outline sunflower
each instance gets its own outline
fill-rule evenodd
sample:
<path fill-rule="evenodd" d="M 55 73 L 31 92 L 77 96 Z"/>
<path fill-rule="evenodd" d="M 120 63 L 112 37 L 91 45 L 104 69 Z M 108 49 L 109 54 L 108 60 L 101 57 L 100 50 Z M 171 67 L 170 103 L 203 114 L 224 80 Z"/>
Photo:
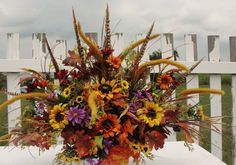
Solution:
<path fill-rule="evenodd" d="M 149 145 L 145 144 L 137 143 L 132 143 L 131 142 L 130 147 L 135 153 L 140 153 L 141 151 L 144 155 L 148 155 L 152 150 Z"/>
<path fill-rule="evenodd" d="M 62 129 L 69 123 L 67 119 L 67 116 L 64 110 L 65 106 L 66 105 L 55 105 L 51 111 L 50 110 L 49 121 L 50 125 L 55 129 Z"/>
<path fill-rule="evenodd" d="M 121 84 L 122 88 L 124 89 L 128 89 L 129 87 L 129 83 L 127 81 L 123 80 L 122 79 Z"/>
<path fill-rule="evenodd" d="M 203 109 L 203 107 L 202 106 L 198 106 L 196 112 L 197 112 L 197 116 L 201 119 L 199 120 L 203 121 L 207 119 L 209 117 L 205 116 Z"/>
<path fill-rule="evenodd" d="M 173 83 L 173 79 L 169 74 L 165 73 L 163 74 L 158 78 L 157 82 L 160 86 L 160 88 L 164 90 L 168 89 L 171 83 Z"/>
<path fill-rule="evenodd" d="M 62 92 L 63 97 L 68 98 L 70 96 L 71 92 L 71 88 L 68 87 L 64 89 L 63 94 Z"/>
<path fill-rule="evenodd" d="M 81 160 L 77 155 L 76 151 L 73 149 L 69 150 L 66 150 L 63 152 L 59 154 L 58 153 L 58 158 L 63 161 L 69 163 L 75 162 L 76 163 L 80 163 L 81 161 Z"/>
<path fill-rule="evenodd" d="M 114 134 L 119 134 L 121 126 L 119 122 L 121 122 L 117 119 L 116 115 L 108 114 L 106 114 L 100 118 L 96 124 L 96 125 L 99 129 L 101 133 L 102 133 L 104 138 L 114 137 L 116 135 Z"/>
<path fill-rule="evenodd" d="M 145 101 L 144 103 L 144 107 L 139 109 L 138 110 L 137 112 L 138 118 L 148 124 L 149 124 L 150 127 L 153 127 L 154 125 L 158 126 L 160 123 L 164 115 L 164 111 L 163 110 L 159 105 L 154 103 L 154 102 Z"/>
<path fill-rule="evenodd" d="M 107 81 L 103 78 L 102 77 L 101 83 L 98 83 L 94 86 L 96 86 L 95 94 L 99 97 L 97 98 L 105 99 L 109 100 L 113 98 L 114 94 L 119 93 L 122 89 L 117 87 L 117 85 L 116 80 Z"/>
<path fill-rule="evenodd" d="M 75 100 L 75 102 L 79 104 L 83 102 L 83 97 L 81 96 L 77 96 Z"/>

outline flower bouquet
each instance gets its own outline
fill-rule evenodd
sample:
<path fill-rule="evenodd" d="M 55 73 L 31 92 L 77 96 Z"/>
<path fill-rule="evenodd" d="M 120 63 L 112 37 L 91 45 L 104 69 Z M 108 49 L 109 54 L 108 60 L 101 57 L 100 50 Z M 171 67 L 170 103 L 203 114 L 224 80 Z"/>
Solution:
<path fill-rule="evenodd" d="M 211 118 L 204 116 L 203 109 L 199 104 L 193 105 L 186 105 L 186 99 L 192 98 L 191 94 L 198 93 L 208 93 L 223 94 L 221 90 L 205 89 L 188 89 L 181 91 L 177 97 L 172 97 L 173 93 L 177 87 L 184 84 L 186 76 L 190 73 L 197 64 L 190 69 L 185 66 L 168 58 L 162 59 L 158 59 L 147 62 L 141 63 L 148 41 L 159 37 L 159 34 L 152 34 L 153 25 L 152 25 L 145 38 L 133 43 L 126 48 L 119 54 L 113 54 L 113 50 L 111 42 L 111 32 L 109 22 L 109 12 L 107 6 L 105 21 L 105 33 L 103 45 L 99 46 L 85 35 L 79 22 L 77 21 L 73 11 L 73 17 L 75 33 L 77 44 L 76 49 L 68 52 L 68 56 L 63 60 L 64 68 L 60 67 L 55 59 L 46 38 L 45 40 L 55 71 L 55 76 L 50 77 L 50 73 L 43 73 L 28 69 L 22 69 L 31 75 L 20 80 L 20 84 L 23 89 L 21 93 L 0 105 L 0 109 L 20 99 L 27 99 L 31 106 L 30 108 L 24 108 L 18 124 L 8 135 L 1 137 L 1 140 L 5 140 L 10 142 L 17 146 L 36 146 L 42 150 L 46 150 L 53 146 L 57 145 L 58 137 L 62 137 L 63 147 L 61 153 L 58 153 L 55 162 L 59 164 L 75 162 L 86 161 L 92 165 L 112 165 L 127 164 L 132 156 L 134 162 L 140 163 L 144 157 L 152 159 L 151 153 L 153 149 L 157 150 L 164 147 L 165 140 L 171 133 L 171 131 L 179 132 L 182 138 L 188 143 L 193 143 L 198 132 L 194 128 L 194 126 L 200 126 L 199 122 L 206 124 L 211 125 Z M 159 71 L 156 77 L 151 81 L 146 81 L 149 77 L 149 72 L 154 66 L 158 66 Z M 87 49 L 81 45 L 81 39 L 86 43 Z M 137 51 L 134 49 L 139 46 L 141 48 Z"/>

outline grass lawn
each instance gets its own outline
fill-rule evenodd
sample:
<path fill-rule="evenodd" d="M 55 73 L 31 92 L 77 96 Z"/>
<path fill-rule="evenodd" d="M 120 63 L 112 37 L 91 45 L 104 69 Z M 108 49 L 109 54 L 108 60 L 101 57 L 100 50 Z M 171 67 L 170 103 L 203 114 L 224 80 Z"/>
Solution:
<path fill-rule="evenodd" d="M 7 119 L 8 117 L 7 112 L 7 108 L 2 109 L 4 110 L 0 110 L 0 136 L 3 135 L 5 135 L 7 133 L 8 129 L 8 119 Z M 6 95 L 1 93 L 0 94 L 0 102 L 4 101 L 5 99 L 6 101 Z M 3 145 L 7 143 L 1 142 L 0 141 L 0 145 Z"/>
<path fill-rule="evenodd" d="M 223 75 L 222 78 L 222 88 L 225 92 L 225 94 L 222 99 L 222 115 L 224 116 L 223 121 L 223 149 L 222 147 L 223 153 L 223 160 L 226 164 L 231 165 L 232 165 L 232 149 L 233 151 L 232 144 L 233 144 L 232 139 L 232 105 L 231 84 L 231 76 L 229 75 Z M 210 139 L 211 135 L 209 130 L 205 130 L 201 129 L 201 134 L 200 143 L 202 147 L 209 151 L 210 151 L 211 143 Z M 0 112 L 0 135 L 6 134 L 7 132 L 7 110 L 5 109 L 1 111 Z M 210 115 L 210 104 L 209 95 L 201 95 L 200 98 L 200 104 L 204 106 L 205 112 L 206 115 Z M 209 76 L 205 75 L 201 75 L 199 76 L 200 82 L 200 87 L 209 87 Z M 6 96 L 2 94 L 0 94 L 0 102 L 6 100 Z M 185 88 L 185 86 L 184 85 L 181 89 Z M 1 146 L 5 143 L 0 143 Z M 177 92 L 178 94 L 178 89 Z"/>

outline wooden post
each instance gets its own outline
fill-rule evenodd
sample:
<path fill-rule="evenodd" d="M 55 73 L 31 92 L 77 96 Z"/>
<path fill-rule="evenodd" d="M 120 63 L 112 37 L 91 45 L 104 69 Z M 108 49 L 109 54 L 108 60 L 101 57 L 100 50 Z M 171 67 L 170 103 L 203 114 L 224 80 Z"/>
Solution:
<path fill-rule="evenodd" d="M 111 39 L 113 50 L 114 48 L 114 53 L 113 51 L 114 56 L 118 56 L 124 48 L 124 38 L 123 33 L 114 33 L 116 34 L 112 35 Z"/>
<path fill-rule="evenodd" d="M 20 54 L 19 56 L 20 45 L 19 34 L 17 33 L 8 33 L 7 36 L 7 59 L 19 60 Z M 21 102 L 19 101 L 17 101 L 8 106 L 8 131 L 10 132 L 13 127 L 15 127 L 16 123 L 17 123 L 16 119 L 21 116 Z M 20 74 L 18 73 L 10 72 L 12 73 L 7 73 L 7 91 L 12 92 L 20 92 L 18 83 L 20 79 Z M 12 98 L 14 96 L 8 95 L 8 100 Z"/>
<path fill-rule="evenodd" d="M 164 33 L 163 35 L 162 33 L 161 46 L 162 58 L 166 58 L 172 56 L 173 56 L 174 46 L 173 38 L 173 34 L 171 33 Z M 173 58 L 170 59 L 174 60 L 174 56 Z"/>
<path fill-rule="evenodd" d="M 46 34 L 44 33 L 33 33 L 32 36 L 32 59 L 40 59 L 44 57 L 45 57 L 47 50 L 45 42 L 43 41 L 46 36 Z"/>
<path fill-rule="evenodd" d="M 67 54 L 67 41 L 65 40 L 56 40 L 56 43 L 54 49 L 52 49 L 54 57 L 56 58 L 57 62 L 59 65 L 60 66 L 62 66 L 62 61 L 66 58 Z"/>
<path fill-rule="evenodd" d="M 186 36 L 185 34 L 186 54 L 186 61 L 197 61 L 198 57 L 197 56 L 197 38 L 196 34 L 187 34 Z M 186 79 L 186 85 L 187 89 L 192 88 L 199 88 L 199 76 L 197 75 L 188 75 Z M 189 104 L 193 106 L 199 103 L 199 94 L 195 94 L 193 98 L 187 100 L 187 104 Z M 198 136 L 197 138 L 198 139 L 194 142 L 198 144 L 199 142 Z M 193 127 L 197 130 L 199 130 L 199 127 Z"/>
<path fill-rule="evenodd" d="M 232 105 L 233 103 L 232 108 L 232 125 L 233 141 L 233 149 L 232 153 L 233 155 L 232 157 L 233 161 L 233 165 L 236 165 L 236 128 L 235 130 L 236 122 L 236 72 L 235 70 L 235 74 L 232 75 Z M 231 37 L 229 38 L 230 46 L 230 61 L 232 62 L 236 62 L 236 37 Z"/>
<path fill-rule="evenodd" d="M 222 160 L 222 125 L 220 124 L 216 124 L 218 125 L 215 125 L 220 132 L 220 133 L 214 132 L 216 131 L 211 131 L 211 150 L 212 154 L 216 156 L 220 159 Z M 219 62 L 220 60 L 220 51 L 219 40 L 219 36 L 215 35 L 213 36 L 208 36 L 208 53 L 209 61 L 214 62 Z M 219 95 L 212 95 L 211 93 L 210 98 L 210 104 L 211 116 L 222 116 L 222 97 Z M 221 75 L 210 75 L 210 88 L 217 89 L 221 89 Z M 217 122 L 221 123 L 222 122 L 221 119 Z M 214 129 L 214 127 L 211 128 Z"/>

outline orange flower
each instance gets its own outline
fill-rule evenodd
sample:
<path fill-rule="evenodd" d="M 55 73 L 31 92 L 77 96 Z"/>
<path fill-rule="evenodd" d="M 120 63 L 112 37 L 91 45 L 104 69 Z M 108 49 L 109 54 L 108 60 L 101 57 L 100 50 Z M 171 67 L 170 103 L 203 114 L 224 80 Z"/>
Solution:
<path fill-rule="evenodd" d="M 113 137 L 116 135 L 114 134 L 119 134 L 121 126 L 118 119 L 117 119 L 116 115 L 109 114 L 105 114 L 104 116 L 99 119 L 99 120 L 96 124 L 96 125 L 99 129 L 99 131 L 103 134 L 104 138 Z"/>
<path fill-rule="evenodd" d="M 122 133 L 119 134 L 118 140 L 122 145 L 124 142 L 128 144 L 132 142 L 128 139 L 128 134 L 133 135 L 133 131 L 135 130 L 136 126 L 137 125 L 133 125 L 130 120 L 128 120 L 123 124 L 122 129 Z"/>
<path fill-rule="evenodd" d="M 129 160 L 129 156 L 130 158 L 131 156 L 135 159 L 133 160 L 137 160 L 137 157 L 139 157 L 139 154 L 133 152 L 128 145 L 118 145 L 114 146 L 110 149 L 108 157 L 101 162 L 101 165 L 105 165 L 109 164 L 114 165 L 120 165 L 122 164 L 127 165 Z"/>
<path fill-rule="evenodd" d="M 165 73 L 166 74 L 162 74 L 158 79 L 157 82 L 160 86 L 160 88 L 165 90 L 169 88 L 170 84 L 173 83 L 173 79 L 170 75 Z"/>
<path fill-rule="evenodd" d="M 119 57 L 115 57 L 111 55 L 108 57 L 108 58 L 107 62 L 113 67 L 117 69 L 121 66 L 121 59 Z"/>

